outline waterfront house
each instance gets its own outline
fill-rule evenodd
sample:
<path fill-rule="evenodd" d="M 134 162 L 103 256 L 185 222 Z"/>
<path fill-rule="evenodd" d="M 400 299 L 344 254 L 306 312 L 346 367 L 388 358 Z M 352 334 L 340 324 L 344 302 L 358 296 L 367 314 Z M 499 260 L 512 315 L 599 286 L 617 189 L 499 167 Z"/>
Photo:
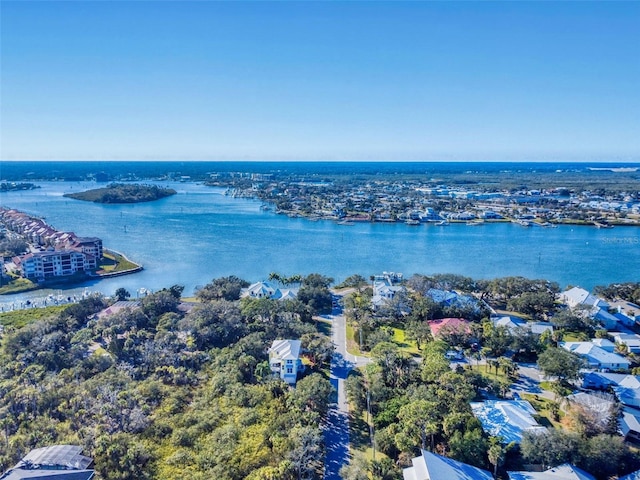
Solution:
<path fill-rule="evenodd" d="M 421 456 L 413 458 L 411 467 L 403 469 L 403 480 L 492 480 L 494 479 L 490 472 L 425 450 L 421 450 Z"/>
<path fill-rule="evenodd" d="M 461 294 L 455 291 L 445 290 L 431 288 L 425 292 L 425 296 L 429 297 L 435 302 L 443 306 L 450 307 L 456 307 L 462 309 L 466 309 L 469 311 L 476 312 L 480 311 L 480 304 L 477 299 L 470 295 Z"/>
<path fill-rule="evenodd" d="M 551 468 L 542 472 L 512 471 L 507 472 L 510 480 L 595 480 L 595 477 L 584 471 L 570 464 L 562 464 L 562 465 Z"/>
<path fill-rule="evenodd" d="M 76 251 L 64 251 L 52 251 L 31 253 L 17 257 L 13 259 L 14 264 L 18 267 L 23 277 L 31 280 L 42 281 L 57 277 L 72 275 L 78 272 L 87 272 L 95 268 L 96 262 L 95 257 Z"/>
<path fill-rule="evenodd" d="M 606 329 L 613 329 L 617 327 L 619 319 L 609 312 L 610 304 L 603 299 L 593 295 L 586 290 L 579 287 L 574 287 L 559 294 L 559 299 L 570 308 L 580 314 L 590 317 L 602 325 Z"/>
<path fill-rule="evenodd" d="M 0 476 L 0 480 L 24 480 L 28 479 L 43 480 L 91 480 L 96 473 L 91 469 L 93 462 L 91 458 L 81 455 L 82 447 L 71 445 L 56 445 L 32 450 L 15 466 Z"/>
<path fill-rule="evenodd" d="M 103 248 L 102 239 L 95 237 L 76 237 L 71 239 L 68 245 L 66 245 L 66 248 L 71 250 L 80 251 L 96 259 L 101 259 L 103 256 Z"/>
<path fill-rule="evenodd" d="M 422 222 L 439 222 L 443 220 L 439 213 L 434 210 L 434 209 L 430 207 L 426 207 L 424 211 L 424 212 L 419 215 L 419 220 Z"/>
<path fill-rule="evenodd" d="M 298 289 L 294 288 L 286 289 L 282 289 L 277 287 L 273 287 L 270 283 L 265 281 L 261 282 L 257 282 L 242 290 L 241 296 L 255 298 L 259 299 L 266 298 L 278 300 L 294 300 L 297 296 Z"/>
<path fill-rule="evenodd" d="M 594 307 L 608 309 L 610 304 L 603 299 L 602 299 L 593 295 L 586 290 L 579 287 L 575 287 L 563 292 L 559 295 L 561 301 L 571 308 L 582 307 L 587 307 L 591 308 Z"/>
<path fill-rule="evenodd" d="M 619 300 L 611 302 L 610 306 L 615 313 L 614 316 L 620 320 L 624 324 L 628 326 L 632 326 L 636 323 L 640 323 L 640 306 L 630 302 L 622 300 Z"/>
<path fill-rule="evenodd" d="M 491 210 L 487 210 L 483 211 L 480 217 L 481 218 L 486 220 L 499 219 L 503 219 L 504 217 L 496 212 Z"/>
<path fill-rule="evenodd" d="M 97 313 L 96 316 L 97 319 L 101 319 L 115 314 L 127 309 L 132 311 L 140 308 L 140 301 L 118 301 L 113 304 Z"/>
<path fill-rule="evenodd" d="M 269 362 L 271 371 L 290 385 L 295 385 L 298 373 L 303 371 L 304 367 L 299 357 L 301 345 L 301 340 L 274 340 L 268 351 L 269 355 Z"/>
<path fill-rule="evenodd" d="M 591 342 L 560 342 L 560 346 L 573 353 L 582 357 L 590 368 L 598 370 L 628 370 L 631 362 L 622 356 L 605 350 Z"/>
<path fill-rule="evenodd" d="M 538 414 L 528 401 L 522 400 L 488 400 L 483 402 L 472 402 L 470 405 L 474 415 L 480 421 L 485 432 L 493 436 L 499 436 L 503 438 L 504 443 L 514 442 L 519 443 L 522 439 L 523 433 L 527 431 L 538 433 L 543 433 L 547 431 L 546 427 L 540 426 L 533 416 Z"/>
<path fill-rule="evenodd" d="M 402 281 L 403 277 L 402 273 L 387 272 L 383 272 L 383 274 L 374 276 L 373 287 L 373 294 L 371 302 L 374 310 L 378 309 L 389 303 L 398 293 L 406 291 L 405 287 L 398 284 Z"/>

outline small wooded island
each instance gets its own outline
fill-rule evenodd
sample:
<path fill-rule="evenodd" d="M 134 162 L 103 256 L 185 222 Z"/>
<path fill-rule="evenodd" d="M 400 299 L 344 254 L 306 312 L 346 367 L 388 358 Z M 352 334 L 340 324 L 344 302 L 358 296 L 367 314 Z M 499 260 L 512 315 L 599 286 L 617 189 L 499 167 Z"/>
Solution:
<path fill-rule="evenodd" d="M 70 198 L 98 203 L 116 204 L 119 203 L 136 203 L 153 201 L 173 195 L 177 193 L 174 189 L 159 187 L 155 185 L 129 184 L 114 183 L 104 187 L 77 193 L 68 193 L 63 196 Z"/>

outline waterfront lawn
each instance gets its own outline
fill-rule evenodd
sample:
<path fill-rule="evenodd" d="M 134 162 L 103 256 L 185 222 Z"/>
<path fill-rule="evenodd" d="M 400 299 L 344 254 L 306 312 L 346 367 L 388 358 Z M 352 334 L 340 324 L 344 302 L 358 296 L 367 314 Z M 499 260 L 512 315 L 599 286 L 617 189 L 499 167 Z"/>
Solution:
<path fill-rule="evenodd" d="M 13 279 L 5 284 L 4 282 L 6 277 L 3 277 L 2 285 L 0 288 L 0 295 L 9 294 L 13 294 L 37 289 L 40 287 L 36 284 L 27 279 L 20 277 Z"/>
<path fill-rule="evenodd" d="M 123 256 L 114 252 L 104 252 L 102 263 L 98 267 L 98 273 L 102 272 L 106 273 L 121 272 L 135 269 L 140 266 L 128 260 Z"/>
<path fill-rule="evenodd" d="M 69 306 L 67 305 L 58 305 L 41 308 L 24 309 L 0 313 L 0 324 L 6 327 L 10 326 L 20 328 L 32 322 L 56 315 Z"/>

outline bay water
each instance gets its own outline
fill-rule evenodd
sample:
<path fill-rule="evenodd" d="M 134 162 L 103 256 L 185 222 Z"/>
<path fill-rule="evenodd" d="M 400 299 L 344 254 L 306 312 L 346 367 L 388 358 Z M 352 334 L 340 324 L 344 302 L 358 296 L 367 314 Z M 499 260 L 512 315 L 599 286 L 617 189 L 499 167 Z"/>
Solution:
<path fill-rule="evenodd" d="M 260 200 L 240 199 L 225 195 L 225 190 L 194 183 L 151 182 L 177 190 L 177 195 L 149 203 L 111 205 L 91 203 L 63 197 L 64 193 L 97 188 L 92 182 L 40 182 L 37 190 L 0 193 L 0 205 L 41 217 L 58 230 L 72 231 L 81 236 L 101 237 L 105 247 L 120 252 L 145 268 L 141 273 L 75 285 L 61 291 L 66 295 L 88 289 L 109 295 L 122 286 L 135 295 L 142 288 L 153 291 L 176 284 L 184 285 L 186 296 L 218 276 L 235 275 L 252 282 L 266 279 L 271 271 L 287 275 L 317 272 L 334 278 L 337 283 L 356 272 L 366 277 L 384 271 L 402 272 L 407 277 L 412 274 L 455 273 L 477 278 L 491 278 L 516 275 L 553 280 L 563 286 L 578 285 L 588 289 L 609 283 L 640 280 L 640 227 L 622 227 L 599 229 L 589 226 L 561 226 L 557 228 L 525 227 L 508 223 L 468 226 L 464 224 L 411 226 L 400 223 L 361 223 L 342 225 L 332 221 L 291 218 L 262 209 Z M 0 297 L 1 304 L 41 297 L 48 292 L 39 291 Z"/>

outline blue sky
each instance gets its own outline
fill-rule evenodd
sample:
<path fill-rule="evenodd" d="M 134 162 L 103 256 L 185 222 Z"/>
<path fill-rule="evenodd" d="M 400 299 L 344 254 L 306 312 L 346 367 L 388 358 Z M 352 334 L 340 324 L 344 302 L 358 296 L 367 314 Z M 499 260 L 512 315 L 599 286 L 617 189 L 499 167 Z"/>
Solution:
<path fill-rule="evenodd" d="M 266 160 L 437 160 L 640 161 L 640 2 L 354 2 L 335 2 L 1 1 L 1 53 L 0 159 Z"/>

